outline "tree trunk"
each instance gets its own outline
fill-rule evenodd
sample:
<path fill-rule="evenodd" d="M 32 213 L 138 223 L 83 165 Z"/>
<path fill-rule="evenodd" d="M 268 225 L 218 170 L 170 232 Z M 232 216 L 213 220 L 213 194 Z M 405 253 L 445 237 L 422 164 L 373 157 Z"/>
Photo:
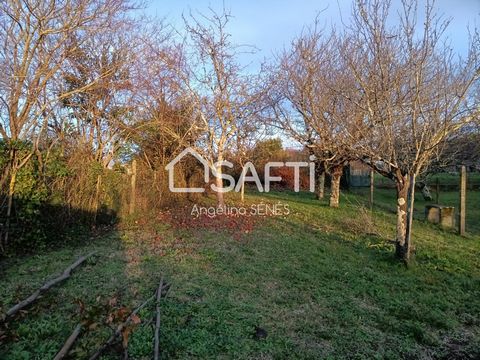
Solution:
<path fill-rule="evenodd" d="M 369 200 L 370 210 L 373 210 L 374 196 L 374 179 L 375 173 L 373 169 L 373 167 L 370 171 L 370 198 Z"/>
<path fill-rule="evenodd" d="M 320 200 L 324 198 L 325 177 L 325 168 L 323 162 L 316 161 L 315 165 L 316 185 L 316 196 L 318 200 Z"/>
<path fill-rule="evenodd" d="M 415 174 L 410 175 L 410 182 L 408 208 L 408 212 L 407 227 L 405 243 L 405 256 L 404 260 L 407 261 L 409 260 L 412 247 L 411 244 L 411 237 L 413 221 L 414 206 L 415 194 Z"/>
<path fill-rule="evenodd" d="M 317 184 L 317 199 L 320 200 L 324 198 L 325 177 L 325 171 L 323 171 L 318 175 Z"/>
<path fill-rule="evenodd" d="M 407 216 L 407 205 L 409 185 L 409 180 L 408 176 L 398 175 L 396 178 L 397 204 L 397 218 L 396 241 L 396 255 L 399 259 L 406 260 L 408 259 L 408 252 L 409 252 L 407 240 L 407 225 L 408 221 Z"/>
<path fill-rule="evenodd" d="M 215 181 L 216 181 L 217 190 L 219 190 L 223 189 L 223 180 L 221 176 L 222 176 L 222 168 L 223 167 L 219 166 L 216 168 L 216 172 L 217 172 Z M 216 191 L 217 202 L 217 206 L 219 207 L 223 207 L 225 206 L 224 197 L 224 193 L 220 191 Z"/>
<path fill-rule="evenodd" d="M 340 182 L 341 176 L 343 172 L 343 166 L 338 166 L 334 167 L 331 173 L 331 191 L 329 205 L 331 207 L 335 207 L 335 208 L 339 206 L 340 186 Z"/>

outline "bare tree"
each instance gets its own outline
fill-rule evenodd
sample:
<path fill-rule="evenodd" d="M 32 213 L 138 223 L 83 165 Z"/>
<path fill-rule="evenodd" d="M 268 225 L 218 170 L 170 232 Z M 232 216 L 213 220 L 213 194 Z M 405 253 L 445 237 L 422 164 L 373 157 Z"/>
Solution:
<path fill-rule="evenodd" d="M 238 56 L 243 53 L 252 51 L 251 47 L 238 46 L 232 43 L 230 35 L 227 31 L 227 26 L 230 20 L 230 14 L 224 11 L 220 14 L 211 11 L 211 16 L 206 16 L 201 14 L 197 17 L 190 14 L 190 19 L 185 20 L 186 30 L 189 37 L 185 47 L 186 56 L 183 79 L 187 98 L 191 101 L 196 122 L 196 129 L 203 134 L 197 144 L 197 150 L 204 155 L 215 172 L 217 201 L 219 206 L 224 206 L 223 185 L 222 163 L 225 159 L 225 151 L 230 146 L 238 131 L 240 123 L 248 120 L 257 111 L 262 92 L 258 90 L 258 76 L 248 74 L 247 69 L 238 64 Z"/>
<path fill-rule="evenodd" d="M 241 173 L 245 173 L 247 163 L 252 162 L 255 157 L 255 147 L 265 134 L 266 134 L 262 117 L 258 116 L 253 116 L 238 123 L 238 130 L 235 136 L 234 145 L 234 150 L 233 159 L 237 162 L 241 169 Z M 241 202 L 243 203 L 245 199 L 245 182 L 242 181 L 240 189 L 240 194 Z M 239 180 L 243 180 L 242 175 Z"/>
<path fill-rule="evenodd" d="M 331 185 L 330 206 L 338 208 L 340 181 L 344 167 L 353 157 L 348 146 L 344 146 L 346 135 L 345 130 L 355 118 L 356 114 L 354 110 L 341 93 L 348 85 L 338 54 L 337 48 L 340 41 L 334 32 L 326 35 L 319 29 L 318 21 L 311 27 L 306 29 L 298 38 L 293 41 L 291 50 L 282 54 L 279 60 L 278 71 L 276 78 L 278 98 L 274 106 L 276 120 L 279 126 L 309 149 L 310 153 L 316 157 L 317 165 L 317 177 L 321 181 L 317 184 L 319 188 L 318 195 L 320 199 L 323 195 L 323 174 L 324 170 L 331 175 Z"/>
<path fill-rule="evenodd" d="M 112 165 L 119 150 L 125 143 L 129 129 L 136 123 L 136 101 L 135 64 L 138 60 L 137 53 L 140 47 L 137 34 L 132 24 L 128 21 L 117 24 L 116 28 L 93 34 L 82 42 L 66 60 L 61 75 L 63 81 L 58 84 L 58 92 L 72 94 L 62 98 L 61 107 L 52 121 L 55 128 L 70 129 L 69 142 L 69 159 L 71 163 L 80 164 L 83 171 L 77 171 L 76 182 L 72 182 L 66 190 L 70 205 L 91 210 L 96 214 L 101 200 L 102 176 L 105 169 Z M 87 195 L 89 187 L 86 183 L 91 172 L 95 172 L 95 188 L 86 202 L 79 203 L 77 195 Z M 92 82 L 96 84 L 80 92 L 75 91 L 79 88 L 84 88 Z"/>
<path fill-rule="evenodd" d="M 472 98 L 473 91 L 478 84 L 480 72 L 478 38 L 475 34 L 467 59 L 458 59 L 443 40 L 448 21 L 435 14 L 433 2 L 427 2 L 424 13 L 423 26 L 417 25 L 417 1 L 402 1 L 399 25 L 393 26 L 386 25 L 391 3 L 377 0 L 358 1 L 354 9 L 352 26 L 348 31 L 347 41 L 342 49 L 343 56 L 354 79 L 359 96 L 349 99 L 357 106 L 357 112 L 363 113 L 362 121 L 356 122 L 356 126 L 346 130 L 350 137 L 351 151 L 361 157 L 381 174 L 395 180 L 397 192 L 397 214 L 396 253 L 398 257 L 405 260 L 409 259 L 412 247 L 410 234 L 412 225 L 415 183 L 415 179 L 428 165 L 438 148 L 447 137 L 478 117 L 479 110 Z"/>
<path fill-rule="evenodd" d="M 147 29 L 142 40 L 143 44 L 142 53 L 136 64 L 137 69 L 135 78 L 136 86 L 136 103 L 138 120 L 129 130 L 134 143 L 139 146 L 141 158 L 149 168 L 155 171 L 161 169 L 186 146 L 194 146 L 199 132 L 196 120 L 193 113 L 193 105 L 185 88 L 186 76 L 185 56 L 183 46 L 174 42 L 165 25 L 156 23 L 152 29 Z"/>
<path fill-rule="evenodd" d="M 126 0 L 83 0 L 58 3 L 54 1 L 30 2 L 19 0 L 9 0 L 0 4 L 0 62 L 3 73 L 2 82 L 0 86 L 0 111 L 1 115 L 0 134 L 9 147 L 9 165 L 2 176 L 9 179 L 7 212 L 3 243 L 8 241 L 8 229 L 10 220 L 17 173 L 32 157 L 47 126 L 50 111 L 58 101 L 77 92 L 82 92 L 96 84 L 100 78 L 94 79 L 83 86 L 64 93 L 56 93 L 54 86 L 54 80 L 58 75 L 65 61 L 78 47 L 79 42 L 72 42 L 72 38 L 87 39 L 92 34 L 115 24 L 115 20 L 132 6 Z M 27 141 L 31 142 L 30 151 L 19 151 L 19 145 Z"/>
<path fill-rule="evenodd" d="M 192 102 L 184 95 L 183 82 L 184 57 L 182 48 L 170 40 L 160 29 L 160 33 L 145 35 L 143 53 L 139 62 L 135 90 L 137 98 L 135 108 L 137 121 L 128 129 L 126 134 L 128 141 L 135 145 L 137 158 L 153 176 L 153 190 L 157 191 L 156 197 L 152 204 L 158 205 L 167 184 L 164 169 L 167 164 L 185 147 L 194 147 L 201 131 L 197 127 L 197 122 L 193 114 Z M 183 179 L 188 185 L 196 172 L 192 166 L 183 166 Z"/>

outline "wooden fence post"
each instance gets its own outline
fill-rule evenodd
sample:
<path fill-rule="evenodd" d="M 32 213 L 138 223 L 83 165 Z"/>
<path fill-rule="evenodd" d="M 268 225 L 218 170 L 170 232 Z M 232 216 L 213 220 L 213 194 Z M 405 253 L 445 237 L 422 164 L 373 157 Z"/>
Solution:
<path fill-rule="evenodd" d="M 375 174 L 373 169 L 371 169 L 370 172 L 370 209 L 373 210 L 374 188 L 374 174 Z"/>
<path fill-rule="evenodd" d="M 132 160 L 132 166 L 131 185 L 131 194 L 130 203 L 129 214 L 133 214 L 135 210 L 136 194 L 136 179 L 137 171 L 136 160 Z"/>
<path fill-rule="evenodd" d="M 100 173 L 97 177 L 96 188 L 96 190 L 94 202 L 94 223 L 96 223 L 97 219 L 98 212 L 99 206 L 100 194 L 101 188 L 101 184 L 102 178 Z"/>
<path fill-rule="evenodd" d="M 463 164 L 461 168 L 460 179 L 460 193 L 459 216 L 459 234 L 462 236 L 466 235 L 465 234 L 465 228 L 466 206 L 466 168 Z"/>

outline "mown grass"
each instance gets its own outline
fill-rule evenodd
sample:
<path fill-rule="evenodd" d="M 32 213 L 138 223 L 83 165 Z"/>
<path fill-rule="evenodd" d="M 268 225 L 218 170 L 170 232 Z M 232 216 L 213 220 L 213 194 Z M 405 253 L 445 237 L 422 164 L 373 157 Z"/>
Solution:
<path fill-rule="evenodd" d="M 240 238 L 222 228 L 177 228 L 166 222 L 153 219 L 142 219 L 134 226 L 91 240 L 87 245 L 65 248 L 34 256 L 4 261 L 1 266 L 0 299 L 3 310 L 36 288 L 51 274 L 61 271 L 79 255 L 96 249 L 97 256 L 75 272 L 71 279 L 50 292 L 26 313 L 9 324 L 0 351 L 1 359 L 51 359 L 81 318 L 97 319 L 76 344 L 72 357 L 83 359 L 111 334 L 105 323 L 114 298 L 114 308 L 133 308 L 153 293 L 163 273 L 173 286 L 162 304 L 161 346 L 163 358 L 308 359 L 384 359 L 477 359 L 480 355 L 480 239 L 476 216 L 469 217 L 469 235 L 463 238 L 422 221 L 422 200 L 418 199 L 414 228 L 415 260 L 407 267 L 393 259 L 391 240 L 394 234 L 393 193 L 387 189 L 376 192 L 374 213 L 365 209 L 366 198 L 362 192 L 343 195 L 340 209 L 331 209 L 308 193 L 295 194 L 289 192 L 248 195 L 249 204 L 263 201 L 289 204 L 290 215 L 262 218 L 252 231 L 245 231 Z M 141 311 L 142 323 L 135 328 L 129 338 L 128 352 L 131 359 L 150 359 L 152 355 L 152 326 L 153 306 Z M 267 331 L 267 338 L 259 339 L 254 336 L 256 327 Z M 120 358 L 114 348 L 104 359 Z M 474 215 L 477 202 L 471 201 L 469 211 Z"/>
<path fill-rule="evenodd" d="M 467 230 L 471 235 L 480 234 L 480 191 L 467 191 L 466 196 L 466 226 Z M 382 210 L 392 214 L 395 210 L 395 191 L 392 189 L 379 188 L 374 190 L 374 201 L 375 209 Z M 458 212 L 460 199 L 458 191 L 440 191 L 438 199 L 438 204 L 446 206 L 451 206 L 455 208 L 455 221 L 458 222 Z M 433 194 L 433 201 L 425 201 L 420 191 L 416 191 L 414 205 L 414 217 L 419 220 L 425 219 L 425 205 L 435 203 L 435 194 Z M 366 200 L 369 196 L 369 189 L 363 188 L 359 188 L 353 192 L 361 197 L 353 201 L 368 207 L 369 205 Z"/>
<path fill-rule="evenodd" d="M 425 182 L 429 187 L 430 185 L 432 191 L 434 191 L 436 187 L 437 181 L 441 189 L 446 187 L 451 190 L 458 189 L 459 184 L 460 180 L 460 175 L 457 171 L 457 173 L 436 173 L 423 175 L 416 180 L 418 181 Z M 476 172 L 467 172 L 467 186 L 471 189 L 480 190 L 480 173 Z M 394 187 L 394 182 L 390 179 L 383 176 L 379 174 L 375 174 L 375 186 L 381 186 Z"/>

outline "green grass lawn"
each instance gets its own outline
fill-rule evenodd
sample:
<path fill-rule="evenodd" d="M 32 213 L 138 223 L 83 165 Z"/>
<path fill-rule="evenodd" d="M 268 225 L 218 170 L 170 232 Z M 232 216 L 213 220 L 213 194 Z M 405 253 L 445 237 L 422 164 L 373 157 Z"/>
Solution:
<path fill-rule="evenodd" d="M 460 173 L 436 173 L 434 174 L 428 174 L 420 176 L 417 180 L 418 181 L 426 182 L 430 187 L 433 195 L 436 187 L 437 181 L 441 189 L 446 187 L 451 190 L 458 189 L 459 184 L 460 180 Z M 467 172 L 467 187 L 476 190 L 480 190 L 480 172 Z M 394 187 L 394 182 L 390 179 L 383 176 L 379 174 L 375 174 L 375 183 L 377 186 L 390 187 Z"/>
<path fill-rule="evenodd" d="M 480 230 L 478 223 L 480 197 L 477 192 L 469 198 L 468 234 L 465 238 L 423 222 L 423 202 L 418 198 L 414 232 L 415 258 L 407 268 L 392 258 L 395 225 L 393 191 L 381 190 L 375 194 L 376 205 L 373 213 L 365 209 L 366 199 L 362 191 L 342 195 L 340 209 L 327 208 L 327 201 L 316 201 L 310 193 L 294 193 L 249 194 L 248 202 L 288 203 L 290 211 L 288 216 L 265 217 L 252 222 L 207 223 L 191 221 L 185 226 L 175 226 L 164 218 L 148 217 L 129 227 L 81 242 L 77 245 L 27 257 L 3 260 L 0 270 L 0 300 L 3 310 L 38 287 L 51 275 L 59 272 L 80 255 L 97 249 L 97 256 L 75 272 L 70 280 L 52 290 L 4 329 L 0 359 L 51 359 L 80 320 L 89 319 L 89 328 L 75 345 L 72 358 L 84 359 L 112 333 L 106 324 L 109 314 L 134 307 L 153 294 L 161 275 L 165 274 L 172 286 L 167 298 L 162 302 L 161 346 L 163 358 L 185 359 L 230 358 L 241 359 L 478 359 L 480 354 Z M 133 329 L 128 340 L 128 351 L 130 359 L 151 359 L 153 346 L 153 305 L 140 312 L 141 323 Z M 266 338 L 259 339 L 254 336 L 256 326 L 268 332 Z M 114 348 L 104 359 L 119 359 L 118 349 Z M 456 201 L 453 194 L 444 201 Z"/>
<path fill-rule="evenodd" d="M 468 233 L 480 235 L 480 191 L 467 191 L 466 198 L 466 226 Z M 395 190 L 382 188 L 374 190 L 374 199 L 375 209 L 379 210 L 383 210 L 390 213 L 396 212 Z M 458 221 L 459 195 L 459 191 L 440 191 L 438 204 L 442 205 L 455 207 L 456 217 L 455 221 Z M 414 206 L 414 217 L 419 220 L 425 219 L 425 205 L 435 203 L 435 195 L 432 193 L 433 201 L 425 201 L 420 191 L 416 191 Z M 359 188 L 353 191 L 353 192 L 361 197 L 352 201 L 359 205 L 370 206 L 366 200 L 369 198 L 369 189 L 365 188 Z"/>

